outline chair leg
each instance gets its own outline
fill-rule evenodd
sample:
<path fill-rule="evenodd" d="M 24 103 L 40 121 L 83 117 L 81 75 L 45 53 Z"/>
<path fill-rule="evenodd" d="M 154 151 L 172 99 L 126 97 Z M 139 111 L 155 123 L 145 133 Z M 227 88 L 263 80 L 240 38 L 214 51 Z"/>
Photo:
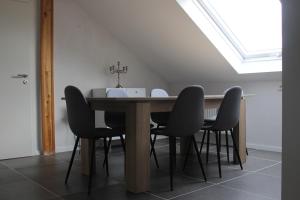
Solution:
<path fill-rule="evenodd" d="M 150 143 L 151 147 L 150 156 L 151 157 L 153 152 L 155 151 L 154 147 L 156 140 L 157 135 L 155 134 L 154 133 L 154 138 L 152 139 L 150 135 Z"/>
<path fill-rule="evenodd" d="M 237 147 L 233 132 L 234 131 L 230 130 L 231 134 L 231 135 L 233 142 L 234 149 L 236 153 L 240 166 L 241 170 L 243 170 L 243 168 L 241 160 Z"/>
<path fill-rule="evenodd" d="M 159 169 L 159 165 L 156 153 L 155 149 L 153 149 L 153 154 L 155 161 L 157 169 L 158 167 Z"/>
<path fill-rule="evenodd" d="M 230 163 L 229 154 L 229 149 L 228 136 L 228 131 L 224 132 L 226 133 L 226 147 L 227 155 L 227 159 L 228 163 Z"/>
<path fill-rule="evenodd" d="M 210 137 L 210 131 L 208 131 L 207 134 L 207 144 L 206 149 L 207 147 L 206 154 L 206 165 L 208 162 L 209 157 L 208 159 L 209 156 L 209 151 Z"/>
<path fill-rule="evenodd" d="M 107 144 L 108 150 L 111 148 L 112 137 L 109 137 L 108 146 Z"/>
<path fill-rule="evenodd" d="M 170 172 L 169 170 L 170 174 L 170 190 L 173 191 L 173 176 L 174 164 L 174 160 L 175 158 L 176 160 L 176 156 L 174 159 L 174 152 L 176 149 L 175 147 L 176 143 L 176 138 L 172 136 L 170 136 L 169 139 L 169 164 Z"/>
<path fill-rule="evenodd" d="M 249 155 L 248 152 L 248 148 L 246 146 L 246 155 L 248 156 Z"/>
<path fill-rule="evenodd" d="M 220 151 L 219 138 L 218 140 L 219 135 L 217 131 L 215 133 L 216 143 L 217 151 L 218 163 L 219 177 L 222 178 L 221 166 L 220 159 Z"/>
<path fill-rule="evenodd" d="M 219 131 L 218 133 L 218 137 L 219 141 L 218 139 L 219 143 L 218 141 L 219 145 L 219 150 L 221 153 L 221 145 L 222 147 L 221 143 L 222 145 L 221 140 L 221 131 Z"/>
<path fill-rule="evenodd" d="M 151 159 L 152 152 L 155 160 L 156 166 L 158 169 L 159 167 L 158 161 L 156 153 L 154 146 L 156 140 L 156 136 L 157 136 L 155 133 L 153 141 L 150 135 L 150 144 L 151 146 L 150 157 Z"/>
<path fill-rule="evenodd" d="M 189 141 L 188 148 L 186 152 L 186 154 L 184 162 L 183 169 L 181 170 L 184 170 L 186 166 L 188 159 L 191 149 L 192 141 L 192 137 Z"/>
<path fill-rule="evenodd" d="M 206 130 L 205 130 L 202 137 L 200 149 L 200 155 L 202 153 L 202 149 L 203 147 L 206 134 Z"/>
<path fill-rule="evenodd" d="M 201 170 L 205 181 L 207 181 L 206 174 L 205 174 L 201 158 L 198 148 L 198 146 L 194 135 L 192 138 L 194 145 L 195 150 L 197 154 L 198 161 L 200 165 Z"/>
<path fill-rule="evenodd" d="M 67 184 L 69 176 L 73 163 L 74 159 L 78 144 L 79 140 L 79 137 L 77 137 L 75 143 L 71 158 L 68 169 L 65 179 L 65 184 Z"/>
<path fill-rule="evenodd" d="M 88 194 L 90 194 L 92 182 L 92 176 L 94 171 L 93 170 L 94 165 L 95 151 L 95 140 L 93 140 L 92 145 L 92 151 L 90 157 L 91 155 L 90 162 L 90 168 L 89 179 L 88 190 Z"/>
<path fill-rule="evenodd" d="M 120 138 L 122 146 L 124 153 L 126 152 L 125 141 L 123 135 L 120 135 Z"/>
<path fill-rule="evenodd" d="M 104 151 L 105 155 L 105 159 L 106 163 L 105 161 L 106 165 L 105 163 L 106 167 L 106 173 L 108 177 L 109 175 L 108 160 L 108 156 L 109 150 L 107 145 L 107 141 L 105 137 L 104 139 L 104 149 L 105 153 Z"/>
<path fill-rule="evenodd" d="M 110 136 L 107 146 L 108 150 L 108 152 L 111 146 L 112 138 Z M 104 168 L 106 164 L 107 160 L 106 159 L 108 158 L 105 157 L 103 161 L 102 166 Z M 103 139 L 104 149 L 105 151 L 105 145 L 106 139 Z"/>

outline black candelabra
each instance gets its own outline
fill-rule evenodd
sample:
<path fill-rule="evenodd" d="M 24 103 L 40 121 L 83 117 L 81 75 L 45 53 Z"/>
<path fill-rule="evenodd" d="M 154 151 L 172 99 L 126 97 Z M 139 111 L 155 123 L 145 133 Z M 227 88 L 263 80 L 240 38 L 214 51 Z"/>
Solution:
<path fill-rule="evenodd" d="M 122 88 L 121 84 L 120 83 L 120 74 L 125 73 L 127 73 L 128 69 L 128 66 L 126 66 L 120 67 L 120 61 L 117 62 L 117 67 L 115 67 L 115 65 L 110 66 L 110 69 L 109 67 L 111 74 L 113 74 L 117 73 L 118 84 L 117 84 L 116 88 Z"/>

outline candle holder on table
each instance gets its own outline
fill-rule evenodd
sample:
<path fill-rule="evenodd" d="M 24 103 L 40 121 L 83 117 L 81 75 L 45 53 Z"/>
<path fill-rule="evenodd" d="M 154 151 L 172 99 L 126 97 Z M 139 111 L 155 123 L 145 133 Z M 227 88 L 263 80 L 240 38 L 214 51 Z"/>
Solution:
<path fill-rule="evenodd" d="M 126 66 L 120 67 L 120 61 L 117 62 L 117 67 L 114 65 L 110 66 L 110 73 L 112 74 L 116 74 L 117 72 L 117 77 L 118 83 L 116 87 L 117 88 L 123 88 L 121 84 L 120 83 L 120 74 L 124 74 L 127 73 L 128 69 L 128 66 Z"/>

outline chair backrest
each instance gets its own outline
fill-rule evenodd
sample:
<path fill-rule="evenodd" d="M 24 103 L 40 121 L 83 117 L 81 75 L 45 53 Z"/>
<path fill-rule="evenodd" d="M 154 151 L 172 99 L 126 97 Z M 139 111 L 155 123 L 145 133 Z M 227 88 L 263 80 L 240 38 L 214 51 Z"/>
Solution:
<path fill-rule="evenodd" d="M 105 122 L 106 126 L 111 127 L 109 128 L 125 129 L 125 122 L 126 124 L 125 117 L 125 113 L 121 112 L 105 112 L 104 117 Z M 106 97 L 128 97 L 127 93 L 126 92 L 123 88 L 114 88 L 109 90 L 108 90 L 106 95 L 108 96 Z"/>
<path fill-rule="evenodd" d="M 171 112 L 170 117 L 166 131 L 166 134 L 170 136 L 190 136 L 194 134 L 199 131 L 202 127 L 204 122 L 204 89 L 200 86 L 190 86 L 181 91 Z"/>
<path fill-rule="evenodd" d="M 92 136 L 94 129 L 94 120 L 93 113 L 81 92 L 79 89 L 73 86 L 67 86 L 64 91 L 65 95 L 67 112 L 69 125 L 74 135 L 85 138 L 93 137 Z"/>
<path fill-rule="evenodd" d="M 152 97 L 168 97 L 169 96 L 167 92 L 168 91 L 166 91 L 162 89 L 152 89 L 150 95 Z"/>
<path fill-rule="evenodd" d="M 152 114 L 151 112 L 151 117 L 152 121 L 158 125 L 159 126 L 166 126 L 168 122 L 169 118 L 169 112 L 153 112 Z M 169 96 L 167 92 L 168 91 L 166 91 L 162 89 L 152 89 L 150 95 L 152 97 L 167 97 Z"/>
<path fill-rule="evenodd" d="M 216 130 L 228 130 L 234 128 L 237 124 L 239 120 L 240 112 L 240 103 L 242 95 L 242 91 L 241 87 L 237 86 L 233 87 L 232 87 L 227 90 L 218 111 L 215 123 L 214 122 L 213 128 Z"/>
<path fill-rule="evenodd" d="M 128 97 L 128 96 L 124 88 L 112 88 L 110 89 L 106 92 L 106 96 L 109 97 Z"/>

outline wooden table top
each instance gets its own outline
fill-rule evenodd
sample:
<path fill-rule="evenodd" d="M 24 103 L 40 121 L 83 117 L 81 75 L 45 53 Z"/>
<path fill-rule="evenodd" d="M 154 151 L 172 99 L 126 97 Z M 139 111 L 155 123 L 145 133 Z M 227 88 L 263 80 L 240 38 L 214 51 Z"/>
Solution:
<path fill-rule="evenodd" d="M 128 102 L 126 101 L 135 102 L 145 102 L 152 101 L 150 102 L 157 101 L 173 101 L 177 99 L 177 96 L 171 96 L 167 97 L 89 97 L 88 96 L 87 101 L 92 102 L 96 101 L 111 102 L 115 101 Z M 224 95 L 205 95 L 205 99 L 207 100 L 212 99 L 223 99 L 224 97 Z"/>

